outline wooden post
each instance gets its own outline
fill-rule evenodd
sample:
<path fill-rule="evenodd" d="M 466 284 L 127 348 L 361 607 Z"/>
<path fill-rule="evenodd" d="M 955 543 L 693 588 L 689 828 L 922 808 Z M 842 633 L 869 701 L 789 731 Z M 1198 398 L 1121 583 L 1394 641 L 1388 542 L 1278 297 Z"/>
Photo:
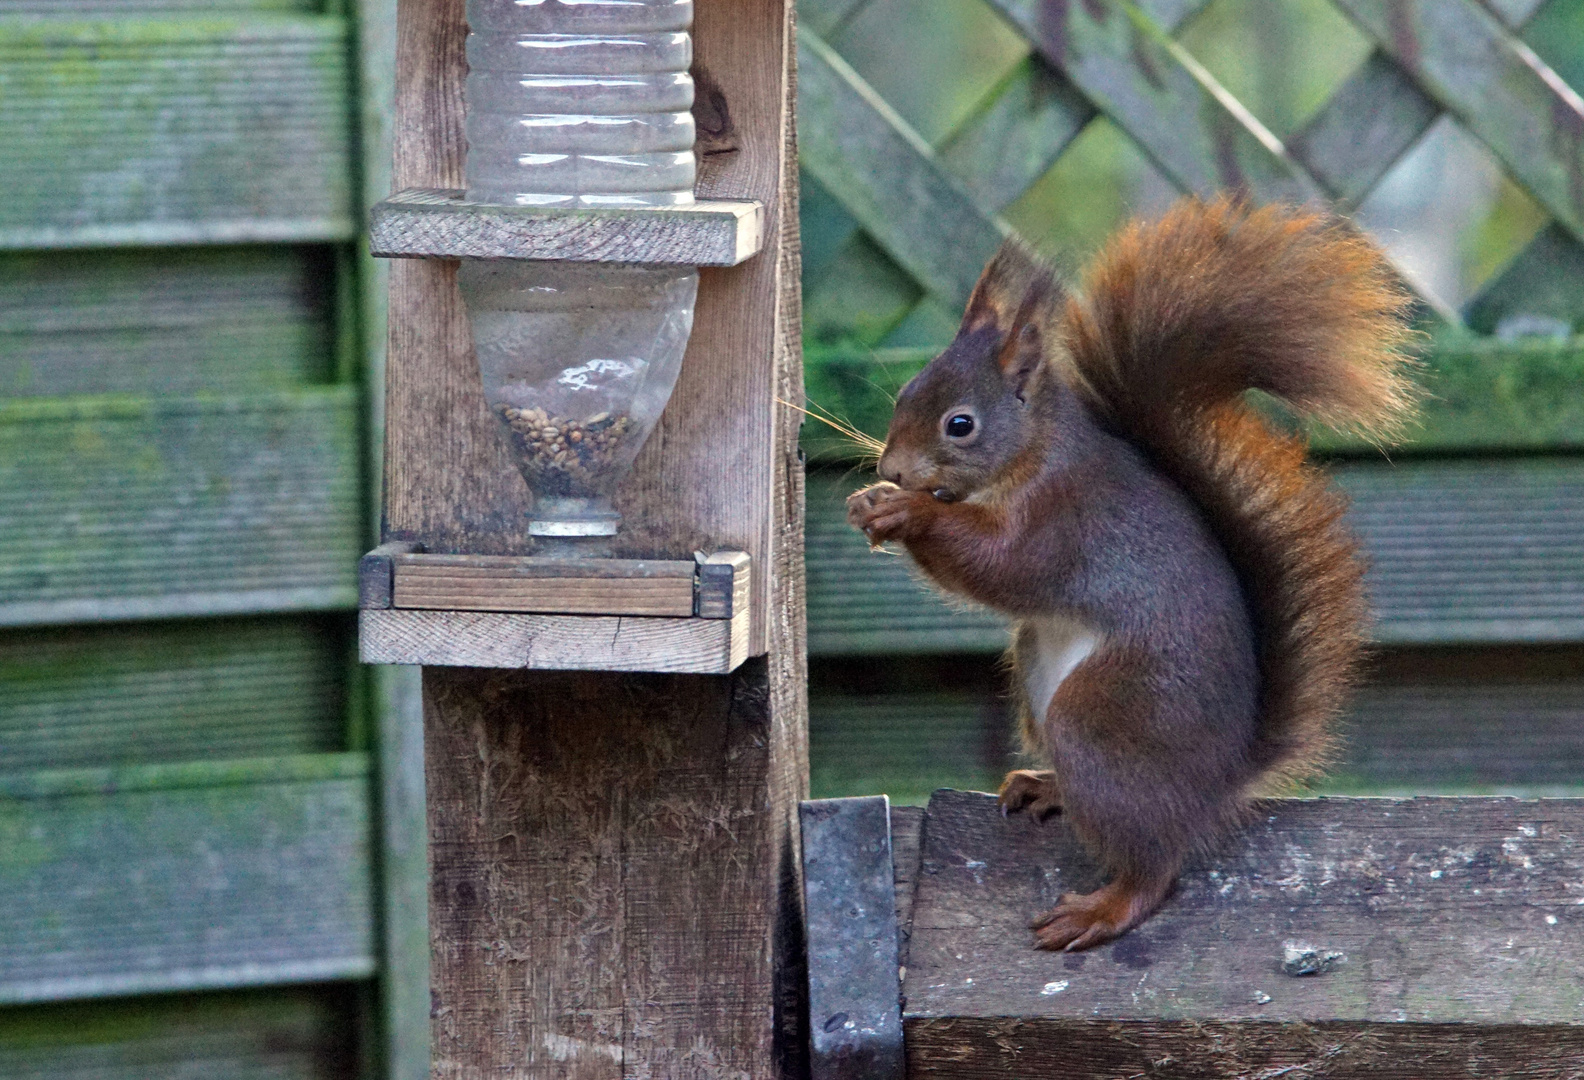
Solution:
<path fill-rule="evenodd" d="M 765 249 L 740 267 L 702 270 L 693 335 L 674 396 L 617 500 L 626 522 L 617 555 L 641 559 L 689 559 L 693 550 L 735 549 L 751 556 L 753 596 L 747 663 L 725 676 L 424 669 L 423 687 L 430 851 L 433 1077 L 767 1077 L 800 1074 L 806 1039 L 796 807 L 807 786 L 802 577 L 802 473 L 796 451 L 797 415 L 776 400 L 801 400 L 797 231 L 791 80 L 791 7 L 787 0 L 702 0 L 694 32 L 701 140 L 699 197 L 763 202 Z M 415 543 L 430 554 L 522 554 L 526 549 L 527 492 L 485 407 L 452 261 L 403 259 L 392 263 L 383 541 Z M 464 0 L 400 0 L 393 189 L 462 187 Z"/>

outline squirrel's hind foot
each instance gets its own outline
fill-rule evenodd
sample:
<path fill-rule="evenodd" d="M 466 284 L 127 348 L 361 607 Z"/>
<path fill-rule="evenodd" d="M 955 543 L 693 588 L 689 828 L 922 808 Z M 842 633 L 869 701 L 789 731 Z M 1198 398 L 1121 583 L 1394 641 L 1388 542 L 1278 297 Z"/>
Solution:
<path fill-rule="evenodd" d="M 1062 809 L 1060 797 L 1053 771 L 1013 770 L 1006 775 L 999 789 L 998 799 L 1003 817 L 1026 809 L 1037 820 L 1042 822 L 1061 813 Z"/>
<path fill-rule="evenodd" d="M 1082 951 L 1115 939 L 1146 920 L 1160 905 L 1170 892 L 1174 881 L 1168 880 L 1163 883 L 1138 884 L 1114 881 L 1091 893 L 1063 895 L 1057 906 L 1035 918 L 1031 924 L 1038 948 L 1051 950 Z"/>

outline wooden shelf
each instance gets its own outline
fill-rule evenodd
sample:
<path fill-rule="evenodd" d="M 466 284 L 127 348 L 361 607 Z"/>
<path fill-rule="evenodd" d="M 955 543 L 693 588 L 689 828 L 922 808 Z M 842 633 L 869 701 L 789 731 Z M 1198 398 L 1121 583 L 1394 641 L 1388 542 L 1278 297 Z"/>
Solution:
<path fill-rule="evenodd" d="M 696 560 L 550 559 L 530 557 L 425 554 L 405 544 L 388 544 L 366 555 L 360 566 L 360 649 L 363 662 L 438 666 L 713 673 L 728 673 L 747 659 L 751 604 L 751 563 L 744 552 L 720 552 Z"/>
<path fill-rule="evenodd" d="M 461 190 L 409 188 L 375 205 L 371 210 L 370 247 L 373 256 L 392 258 L 500 258 L 711 266 L 734 266 L 757 254 L 763 243 L 763 204 L 754 200 L 702 200 L 682 207 L 546 208 L 468 202 Z"/>

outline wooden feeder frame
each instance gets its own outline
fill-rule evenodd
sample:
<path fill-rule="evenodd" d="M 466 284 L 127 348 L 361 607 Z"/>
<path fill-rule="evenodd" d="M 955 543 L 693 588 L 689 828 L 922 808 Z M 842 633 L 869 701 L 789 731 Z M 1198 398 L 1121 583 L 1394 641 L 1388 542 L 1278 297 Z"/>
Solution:
<path fill-rule="evenodd" d="M 418 540 L 384 544 L 364 558 L 360 573 L 360 651 L 363 662 L 445 666 L 707 673 L 730 673 L 750 655 L 752 628 L 751 555 L 729 550 L 692 561 L 643 559 L 563 560 L 525 556 L 422 553 Z M 541 208 L 471 202 L 459 188 L 409 188 L 377 204 L 371 212 L 370 249 L 376 257 L 411 259 L 475 258 L 714 267 L 736 267 L 763 247 L 764 204 L 757 200 L 701 200 L 686 206 L 622 208 Z"/>

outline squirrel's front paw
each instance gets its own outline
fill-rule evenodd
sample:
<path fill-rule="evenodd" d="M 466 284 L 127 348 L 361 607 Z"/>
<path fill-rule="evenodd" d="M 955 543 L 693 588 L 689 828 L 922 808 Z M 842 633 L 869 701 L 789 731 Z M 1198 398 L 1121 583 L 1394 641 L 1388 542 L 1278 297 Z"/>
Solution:
<path fill-rule="evenodd" d="M 847 501 L 849 523 L 864 533 L 873 547 L 890 540 L 898 538 L 909 520 L 912 508 L 916 503 L 918 493 L 905 490 L 892 483 L 881 482 L 859 491 L 850 496 Z"/>

